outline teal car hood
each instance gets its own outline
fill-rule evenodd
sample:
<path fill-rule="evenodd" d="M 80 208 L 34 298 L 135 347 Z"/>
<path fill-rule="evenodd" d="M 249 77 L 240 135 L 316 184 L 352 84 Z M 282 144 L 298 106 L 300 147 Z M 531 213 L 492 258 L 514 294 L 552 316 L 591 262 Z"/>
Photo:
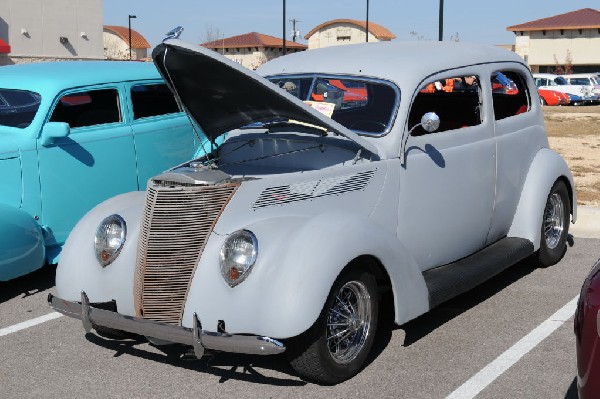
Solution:
<path fill-rule="evenodd" d="M 20 207 L 22 198 L 22 175 L 20 153 L 18 145 L 7 134 L 0 132 L 0 176 L 3 176 L 0 180 L 0 203 L 6 204 L 11 206 Z"/>

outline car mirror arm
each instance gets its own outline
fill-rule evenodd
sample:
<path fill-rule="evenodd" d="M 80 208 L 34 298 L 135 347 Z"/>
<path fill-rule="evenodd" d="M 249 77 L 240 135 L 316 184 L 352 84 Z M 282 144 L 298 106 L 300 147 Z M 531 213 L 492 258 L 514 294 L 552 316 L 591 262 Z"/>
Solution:
<path fill-rule="evenodd" d="M 434 112 L 426 112 L 422 117 L 420 122 L 412 127 L 405 136 L 401 149 L 400 159 L 402 165 L 404 165 L 406 156 L 405 149 L 407 142 L 408 138 L 411 134 L 416 128 L 421 127 L 429 133 L 436 131 L 440 125 L 440 119 L 438 115 Z"/>

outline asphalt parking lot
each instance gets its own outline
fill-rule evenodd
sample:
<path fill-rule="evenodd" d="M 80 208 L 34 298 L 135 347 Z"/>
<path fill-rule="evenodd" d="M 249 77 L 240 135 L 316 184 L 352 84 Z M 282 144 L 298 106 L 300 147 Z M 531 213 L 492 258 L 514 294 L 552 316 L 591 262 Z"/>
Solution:
<path fill-rule="evenodd" d="M 402 326 L 389 325 L 380 329 L 375 352 L 364 370 L 352 380 L 333 387 L 325 387 L 307 383 L 296 377 L 283 356 L 269 357 L 217 354 L 198 361 L 172 358 L 145 342 L 130 341 L 112 342 L 91 334 L 86 335 L 79 321 L 65 317 L 37 319 L 54 312 L 46 305 L 47 294 L 53 291 L 54 269 L 48 268 L 9 283 L 0 283 L 0 398 L 50 398 L 73 397 L 85 398 L 242 397 L 246 398 L 299 397 L 351 397 L 446 398 L 456 390 L 455 397 L 500 398 L 576 398 L 574 338 L 570 302 L 578 295 L 583 280 L 600 254 L 600 240 L 575 237 L 573 246 L 557 266 L 538 270 L 524 261 L 474 290 L 442 305 L 431 312 Z M 532 341 L 530 332 L 545 322 L 554 325 L 537 346 Z M 550 317 L 566 305 L 568 316 Z M 21 323 L 29 320 L 44 321 L 28 328 Z"/>

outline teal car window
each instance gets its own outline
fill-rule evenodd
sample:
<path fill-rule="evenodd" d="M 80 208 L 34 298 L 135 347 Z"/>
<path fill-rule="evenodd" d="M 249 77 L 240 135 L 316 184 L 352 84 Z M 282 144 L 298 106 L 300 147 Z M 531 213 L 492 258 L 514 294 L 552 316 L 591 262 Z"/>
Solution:
<path fill-rule="evenodd" d="M 25 128 L 30 125 L 39 107 L 41 101 L 41 97 L 38 93 L 22 90 L 0 89 L 0 125 L 21 128 Z"/>
<path fill-rule="evenodd" d="M 52 122 L 65 122 L 69 124 L 71 128 L 75 128 L 103 124 L 121 122 L 121 116 L 118 91 L 115 89 L 99 89 L 75 93 L 71 93 L 61 97 L 57 103 L 52 113 L 50 120 Z"/>
<path fill-rule="evenodd" d="M 134 114 L 134 119 L 138 119 L 142 118 L 162 115 L 181 112 L 172 93 L 165 84 L 140 84 L 134 85 L 131 89 L 131 96 Z"/>

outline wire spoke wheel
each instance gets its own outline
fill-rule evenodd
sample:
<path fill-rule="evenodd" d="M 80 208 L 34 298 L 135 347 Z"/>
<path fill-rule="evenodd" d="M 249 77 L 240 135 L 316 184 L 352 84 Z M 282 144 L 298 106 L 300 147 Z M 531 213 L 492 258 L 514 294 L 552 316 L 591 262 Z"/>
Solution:
<path fill-rule="evenodd" d="M 555 249 L 558 245 L 560 243 L 564 228 L 565 212 L 565 207 L 561 197 L 558 193 L 554 193 L 549 196 L 547 201 L 544 213 L 543 226 L 544 236 L 548 249 Z"/>
<path fill-rule="evenodd" d="M 371 322 L 371 300 L 367 287 L 360 281 L 350 281 L 341 287 L 328 311 L 327 317 L 326 334 L 327 346 L 332 357 L 337 363 L 346 364 L 354 360 L 361 351 L 369 334 Z"/>

